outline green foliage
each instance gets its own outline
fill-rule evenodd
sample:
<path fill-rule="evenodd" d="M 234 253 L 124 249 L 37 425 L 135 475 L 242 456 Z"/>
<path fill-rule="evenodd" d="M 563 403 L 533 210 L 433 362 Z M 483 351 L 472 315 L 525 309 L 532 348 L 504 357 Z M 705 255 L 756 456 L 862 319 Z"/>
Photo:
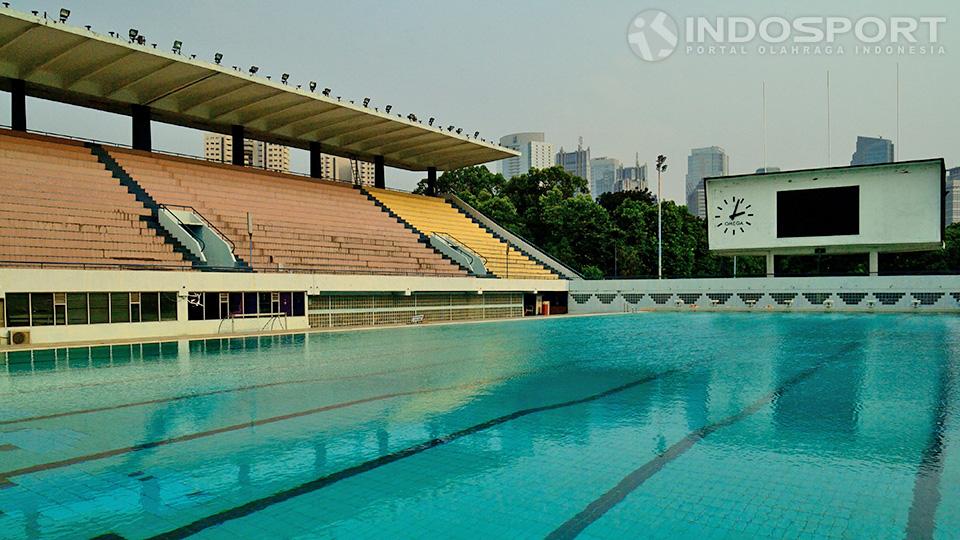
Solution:
<path fill-rule="evenodd" d="M 607 276 L 636 277 L 657 276 L 657 199 L 647 190 L 603 194 L 596 202 L 589 196 L 587 182 L 558 167 L 532 171 L 508 180 L 482 166 L 447 171 L 436 180 L 439 193 L 455 193 L 466 202 L 504 227 L 528 239 L 590 280 Z M 671 201 L 661 204 L 663 236 L 663 275 L 670 278 L 704 276 L 728 277 L 733 275 L 733 258 L 711 254 L 708 248 L 706 222 Z M 880 266 L 882 274 L 929 272 L 960 273 L 960 223 L 945 230 L 946 248 L 934 252 L 881 255 Z M 776 272 L 781 275 L 867 274 L 867 255 L 827 255 L 819 257 L 807 256 L 776 257 Z M 766 275 L 765 257 L 738 257 L 736 275 L 742 277 Z M 418 184 L 417 193 L 426 192 L 426 180 Z"/>

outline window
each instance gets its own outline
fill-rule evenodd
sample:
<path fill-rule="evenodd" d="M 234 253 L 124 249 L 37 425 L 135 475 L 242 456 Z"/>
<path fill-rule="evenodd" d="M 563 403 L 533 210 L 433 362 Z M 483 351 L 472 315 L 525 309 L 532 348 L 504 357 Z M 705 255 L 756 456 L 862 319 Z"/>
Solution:
<path fill-rule="evenodd" d="M 188 320 L 204 320 L 204 297 L 203 293 L 190 293 L 188 300 Z"/>
<path fill-rule="evenodd" d="M 153 292 L 149 292 L 140 294 L 141 322 L 155 322 L 160 320 L 159 299 L 159 293 Z"/>
<path fill-rule="evenodd" d="M 130 322 L 141 322 L 141 305 L 140 301 L 141 297 L 141 293 L 135 292 L 133 293 L 129 293 L 130 303 Z"/>
<path fill-rule="evenodd" d="M 54 315 L 53 310 L 54 306 L 52 293 L 33 293 L 30 300 L 31 310 L 31 322 L 32 326 L 46 326 L 54 324 Z"/>
<path fill-rule="evenodd" d="M 67 300 L 66 293 L 54 293 L 54 319 L 56 325 L 65 325 L 67 321 Z"/>
<path fill-rule="evenodd" d="M 109 293 L 90 293 L 88 301 L 89 304 L 90 324 L 110 323 L 110 300 Z"/>
<path fill-rule="evenodd" d="M 284 313 L 289 316 L 292 316 L 292 293 L 286 292 L 280 294 L 280 312 Z"/>
<path fill-rule="evenodd" d="M 258 297 L 257 293 L 249 292 L 244 293 L 244 314 L 249 315 L 254 315 L 258 313 Z"/>
<path fill-rule="evenodd" d="M 110 322 L 114 323 L 123 322 L 130 322 L 130 294 L 114 292 L 115 293 L 110 293 Z"/>
<path fill-rule="evenodd" d="M 162 292 L 160 295 L 160 319 L 163 321 L 177 321 L 177 292 Z"/>
<path fill-rule="evenodd" d="M 205 313 L 204 318 L 207 320 L 214 320 L 219 319 L 219 293 L 204 293 L 204 299 Z"/>
<path fill-rule="evenodd" d="M 231 317 L 238 315 L 244 314 L 243 305 L 243 293 L 233 292 L 229 294 L 229 313 Z"/>
<path fill-rule="evenodd" d="M 301 292 L 295 292 L 292 299 L 293 307 L 293 316 L 305 316 L 305 293 Z"/>
<path fill-rule="evenodd" d="M 67 302 L 67 323 L 71 325 L 88 324 L 88 305 L 86 293 L 68 293 L 66 298 Z"/>
<path fill-rule="evenodd" d="M 6 293 L 6 317 L 9 327 L 30 326 L 30 317 L 29 294 L 25 293 Z"/>

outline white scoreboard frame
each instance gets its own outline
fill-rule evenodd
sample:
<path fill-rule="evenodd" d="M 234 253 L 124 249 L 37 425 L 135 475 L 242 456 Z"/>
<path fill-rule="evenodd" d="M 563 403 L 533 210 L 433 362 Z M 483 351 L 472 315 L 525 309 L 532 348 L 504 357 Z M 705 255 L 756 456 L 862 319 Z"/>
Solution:
<path fill-rule="evenodd" d="M 706 214 L 709 250 L 718 254 L 727 255 L 858 253 L 936 250 L 943 246 L 944 230 L 945 166 L 942 158 L 881 164 L 825 168 L 705 178 Z M 778 238 L 777 193 L 785 191 L 858 186 L 859 221 L 858 234 Z"/>

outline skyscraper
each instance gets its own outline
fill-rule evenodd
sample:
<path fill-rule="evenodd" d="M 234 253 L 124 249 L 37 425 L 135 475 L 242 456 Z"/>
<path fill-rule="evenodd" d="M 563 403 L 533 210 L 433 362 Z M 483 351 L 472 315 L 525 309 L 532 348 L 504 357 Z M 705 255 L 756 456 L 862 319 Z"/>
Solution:
<path fill-rule="evenodd" d="M 257 168 L 282 172 L 289 172 L 290 161 L 289 148 L 285 146 L 248 139 L 244 139 L 244 165 Z M 214 133 L 205 133 L 204 138 L 204 156 L 207 160 L 224 163 L 232 163 L 232 140 L 230 136 Z"/>
<path fill-rule="evenodd" d="M 689 212 L 702 218 L 706 217 L 705 206 L 705 192 L 703 179 L 707 177 L 723 176 L 728 174 L 729 160 L 724 150 L 716 145 L 711 147 L 697 148 L 692 149 L 688 158 L 686 182 L 686 191 L 687 207 Z"/>
<path fill-rule="evenodd" d="M 852 154 L 851 165 L 860 165 L 884 163 L 889 163 L 894 161 L 894 144 L 890 140 L 879 137 L 868 137 L 858 136 L 856 142 L 856 151 Z"/>
<path fill-rule="evenodd" d="M 564 170 L 572 175 L 579 177 L 587 181 L 587 185 L 591 187 L 590 160 L 590 148 L 582 149 L 582 145 L 578 150 L 566 153 L 562 147 L 556 157 L 556 165 L 561 166 Z"/>
<path fill-rule="evenodd" d="M 614 191 L 631 191 L 648 189 L 647 176 L 647 163 L 641 165 L 639 161 L 639 153 L 636 154 L 634 166 L 624 167 L 621 172 L 621 178 Z"/>
<path fill-rule="evenodd" d="M 540 132 L 528 132 L 524 133 L 517 133 L 504 136 L 500 139 L 500 144 L 505 147 L 519 151 L 522 155 L 501 160 L 501 171 L 505 178 L 511 178 L 526 173 L 532 168 L 541 169 L 548 168 L 554 165 L 554 146 L 550 143 L 546 143 L 544 133 Z"/>
<path fill-rule="evenodd" d="M 945 226 L 960 222 L 960 167 L 954 167 L 946 171 L 946 197 L 944 203 L 944 222 Z"/>
<path fill-rule="evenodd" d="M 621 177 L 622 165 L 620 161 L 614 158 L 602 157 L 590 159 L 590 166 L 592 181 L 590 186 L 591 190 L 591 195 L 596 198 L 605 193 L 611 192 L 615 191 L 617 184 Z"/>

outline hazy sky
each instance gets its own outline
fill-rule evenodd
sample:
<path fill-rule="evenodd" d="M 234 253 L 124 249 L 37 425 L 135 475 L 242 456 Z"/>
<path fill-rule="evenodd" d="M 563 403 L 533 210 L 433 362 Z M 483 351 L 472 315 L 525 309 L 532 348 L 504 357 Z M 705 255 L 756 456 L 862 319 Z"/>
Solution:
<path fill-rule="evenodd" d="M 610 156 L 632 163 L 635 151 L 650 165 L 659 152 L 669 156 L 664 196 L 682 200 L 686 160 L 691 147 L 719 145 L 730 155 L 730 173 L 751 172 L 762 165 L 761 84 L 766 82 L 766 164 L 788 169 L 827 165 L 825 76 L 831 70 L 831 165 L 848 165 L 857 134 L 896 138 L 896 63 L 901 72 L 899 160 L 944 156 L 948 167 L 960 165 L 960 91 L 960 3 L 951 1 L 865 1 L 743 2 L 529 1 L 484 1 L 434 0 L 413 2 L 335 1 L 258 2 L 248 1 L 40 1 L 12 0 L 13 7 L 26 11 L 72 9 L 70 25 L 91 24 L 96 31 L 138 29 L 151 41 L 166 45 L 182 39 L 184 52 L 208 59 L 220 50 L 226 65 L 261 66 L 260 75 L 290 73 L 293 85 L 313 80 L 352 100 L 370 96 L 378 107 L 391 103 L 398 112 L 437 117 L 442 124 L 455 124 L 489 139 L 517 131 L 545 131 L 548 141 L 571 149 L 581 135 L 595 157 Z M 745 56 L 702 56 L 686 54 L 682 47 L 667 59 L 653 64 L 639 59 L 627 45 L 627 29 L 636 13 L 653 8 L 666 11 L 682 25 L 685 16 L 748 16 L 756 20 L 771 16 L 943 16 L 949 20 L 939 28 L 944 55 L 862 56 L 847 48 L 844 56 L 760 55 L 754 42 Z M 28 106 L 28 127 L 129 143 L 129 119 L 31 100 Z M 154 127 L 154 143 L 158 148 L 193 154 L 202 152 L 200 133 L 169 126 Z M 420 175 L 388 170 L 388 185 L 409 189 Z M 294 169 L 306 170 L 305 152 L 294 151 Z M 0 122 L 9 123 L 9 105 L 0 107 Z"/>

